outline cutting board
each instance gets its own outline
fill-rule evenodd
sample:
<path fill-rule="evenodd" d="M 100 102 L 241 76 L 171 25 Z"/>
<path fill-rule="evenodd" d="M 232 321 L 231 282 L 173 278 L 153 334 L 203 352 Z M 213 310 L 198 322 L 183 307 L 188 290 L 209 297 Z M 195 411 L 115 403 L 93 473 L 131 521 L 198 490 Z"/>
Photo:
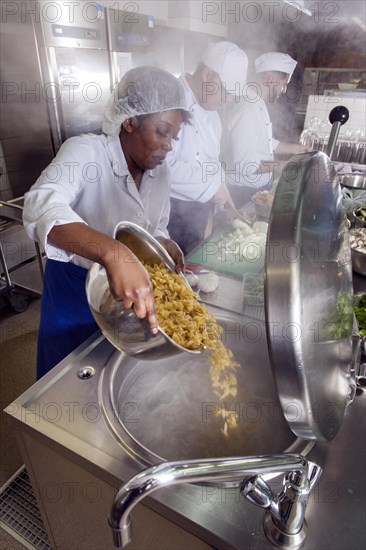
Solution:
<path fill-rule="evenodd" d="M 254 273 L 258 273 L 264 268 L 265 258 L 265 250 L 258 247 L 256 257 L 252 260 L 244 259 L 237 254 L 227 254 L 228 250 L 222 243 L 226 238 L 227 235 L 233 231 L 232 227 L 223 230 L 219 233 L 210 236 L 200 247 L 189 254 L 186 258 L 186 262 L 198 265 L 205 269 L 214 271 L 242 278 L 244 274 L 249 272 Z"/>

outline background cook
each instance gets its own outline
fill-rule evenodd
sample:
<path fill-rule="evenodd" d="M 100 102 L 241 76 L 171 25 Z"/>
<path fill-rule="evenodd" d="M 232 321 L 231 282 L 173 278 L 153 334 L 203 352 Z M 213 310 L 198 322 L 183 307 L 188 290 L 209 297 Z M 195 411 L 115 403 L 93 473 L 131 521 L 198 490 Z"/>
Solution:
<path fill-rule="evenodd" d="M 227 171 L 227 185 L 236 207 L 240 208 L 251 199 L 252 195 L 258 191 L 268 189 L 273 183 L 274 179 L 280 175 L 285 162 L 290 156 L 309 151 L 304 145 L 281 142 L 273 138 L 272 125 L 268 111 L 267 104 L 276 102 L 286 90 L 297 62 L 287 54 L 279 52 L 269 52 L 260 56 L 255 60 L 256 82 L 249 86 L 240 101 L 228 106 L 225 116 L 225 123 L 222 144 L 222 158 L 224 166 Z"/>

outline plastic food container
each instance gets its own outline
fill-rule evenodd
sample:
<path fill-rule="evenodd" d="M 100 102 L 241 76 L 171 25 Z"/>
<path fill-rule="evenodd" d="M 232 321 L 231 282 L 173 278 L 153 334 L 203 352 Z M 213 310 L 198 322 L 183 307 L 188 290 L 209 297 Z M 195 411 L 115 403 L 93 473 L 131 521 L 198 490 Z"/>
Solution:
<path fill-rule="evenodd" d="M 245 273 L 243 280 L 243 301 L 245 306 L 263 306 L 264 302 L 264 277 L 262 273 Z"/>
<path fill-rule="evenodd" d="M 255 211 L 257 218 L 263 220 L 268 221 L 270 216 L 273 203 L 274 195 L 274 190 L 267 190 L 265 191 L 259 191 L 253 195 L 251 200 L 254 205 Z"/>

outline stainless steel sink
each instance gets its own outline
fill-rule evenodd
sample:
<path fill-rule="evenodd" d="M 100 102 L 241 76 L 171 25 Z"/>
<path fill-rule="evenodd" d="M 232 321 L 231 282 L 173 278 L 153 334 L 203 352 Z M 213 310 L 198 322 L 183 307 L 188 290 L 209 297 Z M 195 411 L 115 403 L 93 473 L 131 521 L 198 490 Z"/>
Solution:
<path fill-rule="evenodd" d="M 114 354 L 104 369 L 99 384 L 99 390 L 102 412 L 109 427 L 126 450 L 145 464 L 154 464 L 165 460 L 169 461 L 230 456 L 244 456 L 283 452 L 296 452 L 305 453 L 309 443 L 297 438 L 289 428 L 282 412 L 270 366 L 264 323 L 230 312 L 209 307 L 223 328 L 226 347 L 230 348 L 241 367 L 237 372 L 238 394 L 221 402 L 212 390 L 209 374 L 209 352 L 195 356 L 184 353 L 157 362 Z M 225 436 L 222 429 L 225 410 L 237 411 L 239 423 Z"/>
<path fill-rule="evenodd" d="M 364 539 L 362 502 L 365 492 L 363 470 L 365 415 L 365 393 L 358 397 L 348 410 L 339 434 L 327 444 L 319 443 L 309 452 L 314 442 L 297 439 L 288 428 L 282 416 L 270 368 L 263 323 L 217 308 L 214 312 L 226 328 L 226 339 L 242 365 L 239 381 L 245 391 L 240 391 L 236 402 L 243 412 L 239 422 L 238 435 L 232 431 L 229 440 L 222 436 L 220 419 L 212 416 L 207 408 L 207 418 L 202 417 L 202 403 L 218 404 L 206 379 L 207 366 L 185 354 L 163 364 L 159 371 L 157 362 L 136 361 L 113 349 L 110 343 L 98 332 L 7 407 L 8 417 L 16 432 L 28 471 L 35 475 L 34 489 L 40 497 L 57 548 L 104 548 L 110 539 L 110 528 L 106 519 L 118 488 L 141 471 L 148 462 L 160 462 L 158 456 L 176 460 L 185 456 L 202 457 L 216 454 L 241 455 L 286 452 L 300 453 L 326 467 L 307 508 L 307 520 L 311 526 L 304 549 L 321 548 L 324 537 L 324 524 L 329 527 L 327 535 L 333 549 L 358 548 Z M 262 527 L 262 514 L 225 483 L 217 483 L 215 487 L 192 482 L 187 485 L 161 489 L 146 501 L 148 507 L 162 515 L 168 521 L 189 531 L 190 538 L 185 547 L 192 547 L 192 535 L 217 548 L 250 548 L 260 550 L 268 546 Z M 154 515 L 135 523 L 135 535 L 161 536 L 160 548 L 171 548 L 171 541 Z M 99 501 L 90 500 L 87 488 L 98 489 Z M 47 490 L 56 487 L 60 498 L 49 500 Z M 265 476 L 275 491 L 283 481 Z M 189 422 L 204 436 L 193 439 Z M 186 409 L 197 404 L 197 412 L 188 418 Z M 144 375 L 148 382 L 143 395 L 137 383 L 144 386 Z M 186 365 L 185 376 L 175 376 Z M 161 396 L 155 403 L 152 397 L 154 392 Z M 171 395 L 179 396 L 179 403 L 172 400 Z M 75 498 L 70 498 L 70 487 L 75 493 Z M 152 424 L 154 434 L 147 433 Z M 159 414 L 158 405 L 165 405 Z M 157 411 L 159 426 L 154 420 Z M 331 501 L 331 508 L 323 503 Z"/>

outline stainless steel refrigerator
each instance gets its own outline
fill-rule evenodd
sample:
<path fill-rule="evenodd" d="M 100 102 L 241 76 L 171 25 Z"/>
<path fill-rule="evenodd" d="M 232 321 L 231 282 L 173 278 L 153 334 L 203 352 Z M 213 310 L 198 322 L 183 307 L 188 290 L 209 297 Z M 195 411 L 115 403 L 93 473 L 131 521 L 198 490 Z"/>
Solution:
<path fill-rule="evenodd" d="M 40 60 L 44 94 L 46 95 L 53 140 L 56 150 L 64 140 L 72 136 L 87 132 L 100 132 L 102 115 L 111 90 L 111 80 L 108 47 L 105 9 L 95 4 L 90 4 L 88 10 L 83 9 L 82 2 L 75 5 L 59 2 L 60 10 L 55 10 L 55 23 L 52 18 L 43 16 L 39 24 L 35 24 L 38 53 Z"/>
<path fill-rule="evenodd" d="M 42 170 L 48 165 L 65 139 L 86 132 L 101 132 L 102 117 L 106 103 L 115 84 L 134 63 L 133 55 L 138 56 L 134 64 L 141 64 L 150 48 L 155 23 L 151 16 L 107 8 L 95 2 L 68 2 L 55 0 L 51 2 L 23 1 L 7 2 L 1 18 L 1 78 L 2 82 L 1 115 L 1 142 L 2 175 L 0 179 L 0 199 L 6 201 L 22 196 L 36 180 Z"/>

